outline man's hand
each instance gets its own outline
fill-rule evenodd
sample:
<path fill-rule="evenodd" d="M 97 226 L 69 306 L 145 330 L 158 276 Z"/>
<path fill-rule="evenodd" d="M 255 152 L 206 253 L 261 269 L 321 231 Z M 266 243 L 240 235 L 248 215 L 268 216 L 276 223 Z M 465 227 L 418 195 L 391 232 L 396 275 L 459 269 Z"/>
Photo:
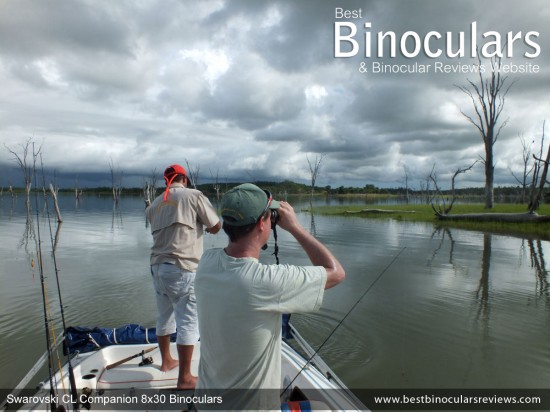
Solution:
<path fill-rule="evenodd" d="M 284 201 L 280 201 L 280 205 L 279 209 L 277 209 L 279 216 L 277 223 L 281 228 L 287 231 L 292 232 L 292 230 L 300 227 L 301 226 L 298 221 L 297 217 L 293 208 L 289 203 Z"/>

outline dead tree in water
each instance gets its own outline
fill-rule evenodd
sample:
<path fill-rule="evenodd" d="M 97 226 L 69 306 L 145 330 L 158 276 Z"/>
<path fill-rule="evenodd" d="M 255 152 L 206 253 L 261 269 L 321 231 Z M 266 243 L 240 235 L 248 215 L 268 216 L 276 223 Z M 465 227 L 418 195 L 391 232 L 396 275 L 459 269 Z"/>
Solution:
<path fill-rule="evenodd" d="M 546 159 L 542 159 L 544 140 L 544 123 L 543 126 L 543 136 L 540 153 L 540 157 L 533 156 L 538 163 L 535 167 L 533 174 L 533 179 L 531 195 L 531 200 L 526 213 L 479 213 L 452 215 L 440 213 L 434 209 L 436 216 L 439 220 L 451 220 L 453 221 L 464 220 L 480 222 L 494 222 L 517 223 L 537 223 L 550 222 L 550 215 L 538 215 L 536 212 L 540 204 L 543 194 L 547 178 L 550 161 L 550 144 L 547 151 Z M 540 165 L 542 162 L 542 171 Z"/>
<path fill-rule="evenodd" d="M 57 217 L 58 223 L 62 223 L 62 219 L 60 211 L 58 202 L 58 198 L 59 186 L 55 183 L 56 179 L 54 170 L 54 174 L 53 183 L 49 183 L 49 188 L 52 198 L 54 205 L 54 209 L 56 213 Z M 42 159 L 42 155 L 40 155 L 40 159 L 42 172 L 42 179 L 44 196 L 45 204 L 47 199 L 46 190 L 46 185 L 44 173 L 44 169 Z"/>
<path fill-rule="evenodd" d="M 195 167 L 195 168 L 191 166 L 191 165 L 187 159 L 185 159 L 186 164 L 187 168 L 187 175 L 189 182 L 194 189 L 196 189 L 198 184 L 200 166 Z"/>
<path fill-rule="evenodd" d="M 154 199 L 156 195 L 157 188 L 157 184 L 159 179 L 159 174 L 156 168 L 152 170 L 148 180 L 146 178 L 144 182 L 143 193 L 146 205 L 150 205 Z"/>
<path fill-rule="evenodd" d="M 62 219 L 58 203 L 58 199 L 57 196 L 59 189 L 58 187 L 54 187 L 52 183 L 50 183 L 49 187 L 50 191 L 54 204 L 54 208 L 58 220 L 58 224 L 62 222 Z"/>
<path fill-rule="evenodd" d="M 533 174 L 533 179 L 532 183 L 531 196 L 528 208 L 530 213 L 534 213 L 538 208 L 543 197 L 544 187 L 547 179 L 549 162 L 550 160 L 550 143 L 549 145 L 545 161 L 542 158 L 545 134 L 545 123 L 544 121 L 543 127 L 540 153 L 539 157 L 533 156 L 536 161 L 535 168 Z M 542 164 L 542 172 L 539 178 L 539 174 L 541 171 L 541 162 Z"/>
<path fill-rule="evenodd" d="M 520 197 L 521 203 L 526 203 L 528 181 L 529 175 L 530 177 L 536 167 L 536 163 L 530 164 L 530 160 L 532 155 L 531 149 L 523 136 L 519 136 L 522 147 L 522 157 L 523 167 L 521 179 L 509 168 L 510 171 L 515 180 L 517 181 L 521 188 L 521 193 Z"/>
<path fill-rule="evenodd" d="M 409 188 L 408 184 L 409 176 L 409 171 L 408 167 L 404 164 L 403 165 L 405 186 L 406 196 L 406 203 L 409 204 L 410 200 Z"/>
<path fill-rule="evenodd" d="M 112 184 L 112 189 L 113 197 L 115 205 L 119 204 L 122 188 L 122 176 L 123 172 L 119 170 L 115 172 L 115 167 L 111 158 L 109 164 Z"/>
<path fill-rule="evenodd" d="M 306 154 L 306 158 L 308 163 L 310 174 L 311 189 L 310 196 L 310 209 L 312 208 L 312 204 L 315 186 L 317 179 L 319 175 L 323 160 L 326 155 L 322 153 L 320 156 L 316 156 L 314 162 L 310 161 L 309 157 Z"/>
<path fill-rule="evenodd" d="M 32 144 L 32 151 L 33 161 L 36 161 L 36 159 L 40 153 L 42 147 L 39 147 L 35 152 L 33 139 L 29 138 L 25 143 L 20 145 L 22 150 L 21 155 L 7 146 L 5 146 L 14 158 L 14 159 L 19 166 L 23 175 L 25 187 L 26 199 L 26 203 L 27 213 L 30 214 L 31 212 L 30 195 L 32 184 L 32 168 L 29 162 L 28 155 Z M 13 192 L 10 185 L 10 191 L 12 191 L 12 195 L 13 197 Z"/>
<path fill-rule="evenodd" d="M 83 190 L 79 187 L 79 183 L 78 176 L 75 181 L 75 198 L 78 203 L 83 193 Z"/>
<path fill-rule="evenodd" d="M 454 173 L 451 179 L 451 200 L 449 205 L 447 206 L 445 201 L 443 201 L 443 206 L 438 206 L 438 210 L 436 210 L 433 200 L 432 201 L 431 206 L 436 214 L 440 214 L 447 215 L 451 211 L 454 204 L 456 200 L 455 183 L 456 179 L 459 174 L 465 173 L 473 168 L 477 162 L 477 159 L 474 163 L 467 167 L 463 168 L 458 168 Z M 430 180 L 434 183 L 436 194 L 440 194 L 441 192 L 437 183 L 436 173 L 435 175 L 434 168 L 429 176 Z"/>
<path fill-rule="evenodd" d="M 213 188 L 216 193 L 216 198 L 219 203 L 220 198 L 220 194 L 221 186 L 219 182 L 219 168 L 216 172 L 216 173 L 215 177 L 210 169 L 210 172 L 212 177 L 214 181 L 213 186 Z"/>
<path fill-rule="evenodd" d="M 483 160 L 485 167 L 485 208 L 490 209 L 493 207 L 494 199 L 494 166 L 493 149 L 502 128 L 506 125 L 507 121 L 498 126 L 500 116 L 505 104 L 505 97 L 513 83 L 506 87 L 505 86 L 508 77 L 501 75 L 501 71 L 502 59 L 498 57 L 491 59 L 490 77 L 484 78 L 480 69 L 479 72 L 479 83 L 477 84 L 468 79 L 469 86 L 456 86 L 470 98 L 475 112 L 475 116 L 471 116 L 462 111 L 463 116 L 477 129 L 483 141 L 485 150 L 485 156 Z M 481 57 L 478 57 L 478 66 L 481 67 Z"/>

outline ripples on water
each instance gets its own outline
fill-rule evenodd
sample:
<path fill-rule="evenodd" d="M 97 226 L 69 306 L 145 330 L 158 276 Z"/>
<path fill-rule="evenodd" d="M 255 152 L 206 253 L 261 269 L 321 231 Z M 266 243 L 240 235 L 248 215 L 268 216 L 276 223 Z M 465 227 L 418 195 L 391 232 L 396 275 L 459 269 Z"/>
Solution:
<path fill-rule="evenodd" d="M 548 346 L 550 339 L 549 316 L 550 303 L 545 255 L 549 250 L 548 243 L 460 230 L 436 230 L 429 224 L 367 219 L 315 216 L 313 223 L 309 214 L 300 213 L 300 221 L 332 250 L 343 263 L 347 273 L 346 282 L 326 292 L 323 306 L 318 313 L 293 315 L 293 322 L 314 348 L 318 348 L 345 316 L 344 320 L 320 351 L 321 356 L 351 388 L 395 388 L 404 387 L 433 388 L 527 388 L 546 387 L 550 382 L 550 360 Z M 126 323 L 138 323 L 153 327 L 156 313 L 148 263 L 152 240 L 143 215 L 143 203 L 138 199 L 125 199 L 119 211 L 113 211 L 109 200 L 87 199 L 76 209 L 73 202 L 62 204 L 64 219 L 59 232 L 56 253 L 68 325 L 116 327 Z M 5 369 L 18 372 L 0 375 L 0 387 L 9 387 L 17 383 L 44 351 L 44 323 L 38 270 L 33 275 L 30 263 L 35 254 L 33 241 L 25 248 L 25 220 L 20 213 L 9 211 L 4 203 L 0 217 L 0 256 L 3 262 L 0 274 L 0 361 Z M 279 229 L 280 259 L 282 263 L 308 264 L 307 255 L 288 234 Z M 53 313 L 59 319 L 48 229 L 42 217 L 43 252 Z M 225 235 L 205 235 L 205 248 L 225 246 Z M 261 259 L 266 263 L 275 263 L 272 239 Z M 400 251 L 400 255 L 364 297 L 365 292 Z"/>

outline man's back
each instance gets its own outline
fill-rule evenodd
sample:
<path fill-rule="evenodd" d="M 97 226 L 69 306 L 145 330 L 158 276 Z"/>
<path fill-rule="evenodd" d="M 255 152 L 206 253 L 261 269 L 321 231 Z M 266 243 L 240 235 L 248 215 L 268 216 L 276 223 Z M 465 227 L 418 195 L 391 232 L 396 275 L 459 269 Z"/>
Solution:
<path fill-rule="evenodd" d="M 302 267 L 283 265 L 263 265 L 254 258 L 235 258 L 227 255 L 223 249 L 212 249 L 205 252 L 199 266 L 195 283 L 201 340 L 201 362 L 199 368 L 199 380 L 197 388 L 208 389 L 281 389 L 281 313 L 312 311 L 319 309 L 323 297 L 326 274 L 323 267 Z"/>
<path fill-rule="evenodd" d="M 194 272 L 203 251 L 203 224 L 209 227 L 214 225 L 218 220 L 218 216 L 212 208 L 207 198 L 199 191 L 187 188 L 181 184 L 173 183 L 170 187 L 166 201 L 163 194 L 157 197 L 146 211 L 147 216 L 151 226 L 154 242 L 151 252 L 151 264 L 164 263 L 174 263 L 182 269 Z"/>
<path fill-rule="evenodd" d="M 246 183 L 227 191 L 222 198 L 220 208 L 224 221 L 223 228 L 230 240 L 226 248 L 206 251 L 199 264 L 195 283 L 201 340 L 201 355 L 197 388 L 203 394 L 215 396 L 224 390 L 224 405 L 233 410 L 280 410 L 279 392 L 282 386 L 281 365 L 281 313 L 313 312 L 321 306 L 324 290 L 341 282 L 345 277 L 345 270 L 330 251 L 301 226 L 293 209 L 287 202 L 274 200 L 271 193 L 252 184 Z M 259 263 L 260 253 L 266 243 L 275 224 L 287 231 L 296 239 L 308 256 L 312 266 L 266 265 Z M 230 390 L 252 390 L 240 397 Z M 233 395 L 227 403 L 225 395 Z"/>

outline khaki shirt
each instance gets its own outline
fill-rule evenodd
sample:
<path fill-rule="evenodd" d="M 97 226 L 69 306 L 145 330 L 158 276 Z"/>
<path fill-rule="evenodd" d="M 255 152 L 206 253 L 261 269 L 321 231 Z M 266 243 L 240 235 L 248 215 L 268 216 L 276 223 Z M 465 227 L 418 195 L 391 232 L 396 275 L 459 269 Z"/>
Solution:
<path fill-rule="evenodd" d="M 167 201 L 164 201 L 164 192 L 156 198 L 146 210 L 146 214 L 150 224 L 154 242 L 151 252 L 151 264 L 171 263 L 186 271 L 195 272 L 200 258 L 203 252 L 203 226 L 210 228 L 216 225 L 219 221 L 217 213 L 208 199 L 200 191 L 186 187 L 180 183 L 174 183 L 170 185 Z"/>

